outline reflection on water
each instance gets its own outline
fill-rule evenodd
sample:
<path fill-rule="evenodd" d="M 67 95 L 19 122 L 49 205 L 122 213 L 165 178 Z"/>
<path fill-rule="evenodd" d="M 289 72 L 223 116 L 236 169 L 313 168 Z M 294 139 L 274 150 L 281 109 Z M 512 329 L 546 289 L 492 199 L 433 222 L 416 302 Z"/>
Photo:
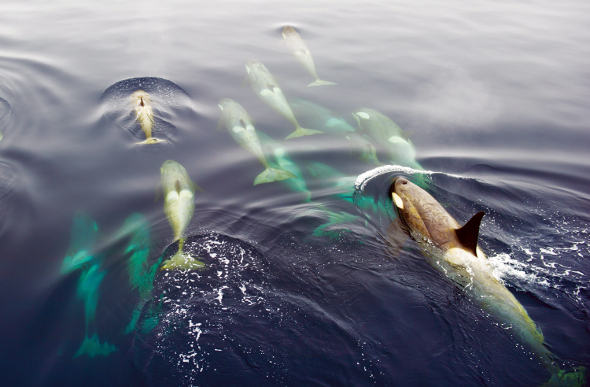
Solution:
<path fill-rule="evenodd" d="M 462 224 L 477 211 L 485 211 L 479 243 L 488 255 L 493 276 L 503 283 L 541 328 L 558 367 L 565 372 L 588 367 L 589 275 L 588 111 L 587 70 L 587 5 L 570 0 L 565 5 L 539 1 L 523 5 L 480 3 L 466 10 L 462 4 L 428 2 L 426 7 L 403 1 L 392 4 L 298 4 L 289 11 L 273 3 L 228 3 L 194 7 L 146 2 L 140 7 L 114 3 L 25 7 L 17 4 L 1 6 L 0 70 L 0 283 L 5 319 L 0 319 L 1 343 L 0 359 L 8 371 L 4 383 L 15 385 L 77 385 L 92 379 L 97 385 L 343 384 L 362 385 L 540 385 L 552 377 L 507 325 L 488 315 L 443 275 L 425 263 L 419 247 L 401 231 L 388 191 L 392 176 L 404 175 L 427 190 Z M 575 386 L 579 374 L 557 374 Z M 159 183 L 164 201 L 153 201 Z M 239 87 L 244 76 L 251 87 Z"/>

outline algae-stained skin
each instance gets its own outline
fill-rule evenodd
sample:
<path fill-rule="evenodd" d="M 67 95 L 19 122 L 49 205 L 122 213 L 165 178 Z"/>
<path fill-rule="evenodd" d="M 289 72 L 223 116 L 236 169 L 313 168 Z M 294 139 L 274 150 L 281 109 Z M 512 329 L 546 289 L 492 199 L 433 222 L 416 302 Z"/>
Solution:
<path fill-rule="evenodd" d="M 254 155 L 263 166 L 266 169 L 255 178 L 254 185 L 294 178 L 297 177 L 290 172 L 279 168 L 274 168 L 269 165 L 262 150 L 261 144 L 251 118 L 243 107 L 235 101 L 228 98 L 224 98 L 219 101 L 218 105 L 222 114 L 221 120 L 225 123 L 226 128 L 236 142 L 245 149 Z"/>
<path fill-rule="evenodd" d="M 303 40 L 292 26 L 285 26 L 282 31 L 283 38 L 288 49 L 304 67 L 316 80 L 307 86 L 334 85 L 337 83 L 322 80 L 318 77 L 313 58 L 310 51 Z"/>
<path fill-rule="evenodd" d="M 196 189 L 202 191 L 190 178 L 185 168 L 178 163 L 172 160 L 166 160 L 161 167 L 161 185 L 164 195 L 164 211 L 171 227 L 173 231 L 174 241 L 178 241 L 178 252 L 164 263 L 162 269 L 172 269 L 176 268 L 187 269 L 199 268 L 203 266 L 201 262 L 188 255 L 183 252 L 184 242 L 184 234 L 194 214 L 194 195 Z"/>
<path fill-rule="evenodd" d="M 286 139 L 322 133 L 320 130 L 302 128 L 297 121 L 291 108 L 287 100 L 274 77 L 266 67 L 260 61 L 253 59 L 249 59 L 246 64 L 246 69 L 251 87 L 258 97 L 289 121 L 295 126 L 295 131 L 289 135 Z"/>
<path fill-rule="evenodd" d="M 554 355 L 545 347 L 543 335 L 524 308 L 507 288 L 494 276 L 487 258 L 482 249 L 476 245 L 482 213 L 477 214 L 462 227 L 440 204 L 436 199 L 423 189 L 402 177 L 398 177 L 393 180 L 390 191 L 392 202 L 410 235 L 422 249 L 427 260 L 432 266 L 458 285 L 476 302 L 499 322 L 511 327 L 518 336 L 529 348 L 555 378 L 560 373 L 559 367 L 554 361 Z"/>
<path fill-rule="evenodd" d="M 161 167 L 161 184 L 164 195 L 164 210 L 174 234 L 174 241 L 179 240 L 184 233 L 194 213 L 194 198 L 196 185 L 191 180 L 185 168 L 177 162 L 170 160 L 166 160 Z"/>
<path fill-rule="evenodd" d="M 113 120 L 116 125 L 129 132 L 138 140 L 137 144 L 155 144 L 170 141 L 173 137 L 177 130 L 174 124 L 174 118 L 192 108 L 192 102 L 189 96 L 181 87 L 166 79 L 154 77 L 140 77 L 127 79 L 117 82 L 106 89 L 101 96 L 100 100 L 106 115 Z"/>
<path fill-rule="evenodd" d="M 143 90 L 138 90 L 131 94 L 131 105 L 135 112 L 135 117 L 146 137 L 145 141 L 135 143 L 139 145 L 146 144 L 154 144 L 165 141 L 152 136 L 153 129 L 155 124 L 155 121 L 151 98 L 149 94 Z"/>

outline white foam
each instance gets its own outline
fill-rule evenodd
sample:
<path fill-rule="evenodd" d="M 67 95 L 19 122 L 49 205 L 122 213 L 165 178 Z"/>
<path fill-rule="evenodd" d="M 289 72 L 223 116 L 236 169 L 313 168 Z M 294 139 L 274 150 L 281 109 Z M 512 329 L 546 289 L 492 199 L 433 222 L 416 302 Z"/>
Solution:
<path fill-rule="evenodd" d="M 439 172 L 427 170 L 419 170 L 412 168 L 404 166 L 398 165 L 386 165 L 384 166 L 378 167 L 363 173 L 359 175 L 356 179 L 355 184 L 355 188 L 357 192 L 362 192 L 369 180 L 380 175 L 392 172 L 401 172 L 409 174 L 415 174 L 417 173 L 429 175 L 436 174 L 444 174 L 448 176 L 464 179 L 465 177 L 458 175 Z"/>

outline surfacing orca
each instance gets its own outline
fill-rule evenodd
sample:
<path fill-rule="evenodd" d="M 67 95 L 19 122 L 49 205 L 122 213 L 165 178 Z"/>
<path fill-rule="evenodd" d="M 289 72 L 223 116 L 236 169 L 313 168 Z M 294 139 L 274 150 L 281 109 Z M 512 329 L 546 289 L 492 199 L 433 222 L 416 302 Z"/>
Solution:
<path fill-rule="evenodd" d="M 390 187 L 389 195 L 396 209 L 404 228 L 422 249 L 429 264 L 454 282 L 473 300 L 500 323 L 510 326 L 513 331 L 529 348 L 535 356 L 551 373 L 552 377 L 547 385 L 582 385 L 586 381 L 583 366 L 574 372 L 563 372 L 554 361 L 555 357 L 545 346 L 543 335 L 524 308 L 507 288 L 496 278 L 492 275 L 492 269 L 488 260 L 481 248 L 477 245 L 480 225 L 485 212 L 478 212 L 463 227 L 450 215 L 436 199 L 423 189 L 402 177 L 395 177 Z"/>

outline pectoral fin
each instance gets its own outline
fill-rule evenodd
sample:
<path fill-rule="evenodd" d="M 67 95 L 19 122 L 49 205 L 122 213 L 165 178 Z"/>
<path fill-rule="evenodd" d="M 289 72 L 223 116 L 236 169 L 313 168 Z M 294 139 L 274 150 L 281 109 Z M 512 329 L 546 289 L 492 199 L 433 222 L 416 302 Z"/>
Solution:
<path fill-rule="evenodd" d="M 204 192 L 204 191 L 200 186 L 193 182 L 191 182 L 192 184 L 193 189 L 196 191 Z"/>
<path fill-rule="evenodd" d="M 465 225 L 460 228 L 455 230 L 456 235 L 459 241 L 464 248 L 468 251 L 477 256 L 477 250 L 476 252 L 480 225 L 482 219 L 486 212 L 481 211 L 474 215 Z"/>

